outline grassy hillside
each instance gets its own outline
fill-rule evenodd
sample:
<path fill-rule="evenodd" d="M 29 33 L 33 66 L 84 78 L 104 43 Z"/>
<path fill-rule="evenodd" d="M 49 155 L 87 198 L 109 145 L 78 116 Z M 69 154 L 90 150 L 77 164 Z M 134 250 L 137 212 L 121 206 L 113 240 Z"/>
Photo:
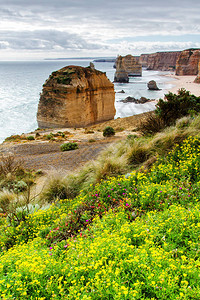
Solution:
<path fill-rule="evenodd" d="M 152 149 L 159 149 L 156 160 L 150 169 L 142 168 L 135 170 L 128 174 L 109 178 L 100 181 L 96 185 L 92 184 L 82 191 L 73 200 L 65 199 L 56 202 L 47 209 L 42 209 L 28 214 L 25 218 L 20 220 L 20 209 L 18 213 L 19 220 L 13 215 L 8 219 L 1 217 L 0 245 L 1 249 L 0 276 L 1 299 L 137 299 L 200 299 L 199 274 L 199 234 L 200 228 L 199 193 L 200 181 L 199 173 L 200 167 L 200 143 L 199 130 L 195 127 L 196 135 L 192 134 L 186 139 L 188 126 L 180 126 L 182 134 L 178 144 L 170 143 L 169 147 L 154 142 L 160 138 L 155 136 L 147 139 L 143 145 L 155 155 Z M 174 149 L 163 156 L 172 144 Z M 199 123 L 195 119 L 186 124 Z"/>

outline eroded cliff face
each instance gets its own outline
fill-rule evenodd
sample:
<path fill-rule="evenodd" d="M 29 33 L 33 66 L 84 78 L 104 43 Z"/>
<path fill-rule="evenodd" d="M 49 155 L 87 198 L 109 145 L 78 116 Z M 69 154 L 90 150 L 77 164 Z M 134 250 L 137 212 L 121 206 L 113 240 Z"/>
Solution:
<path fill-rule="evenodd" d="M 59 127 L 83 127 L 92 124 L 113 119 L 115 115 L 115 105 L 114 107 L 115 97 L 114 86 L 107 77 L 105 73 L 99 71 L 89 67 L 85 68 L 77 66 L 67 66 L 55 72 L 53 72 L 43 86 L 43 89 L 40 98 L 37 115 L 38 125 L 40 128 Z"/>
<path fill-rule="evenodd" d="M 179 51 L 175 51 L 171 52 L 160 52 L 149 54 L 141 54 L 139 61 L 142 65 L 142 66 L 147 68 L 147 70 L 157 70 L 166 71 L 175 70 L 176 64 L 176 62 L 181 52 Z"/>
<path fill-rule="evenodd" d="M 200 61 L 199 59 L 198 68 L 198 72 L 197 76 L 194 81 L 196 83 L 200 83 Z"/>
<path fill-rule="evenodd" d="M 189 49 L 182 51 L 177 61 L 176 66 L 176 75 L 184 76 L 185 75 L 197 75 L 198 73 L 198 65 L 200 58 L 200 49 Z"/>
<path fill-rule="evenodd" d="M 118 56 L 115 63 L 116 68 L 115 77 L 114 81 L 119 82 L 129 82 L 127 81 L 126 81 L 128 76 L 142 76 L 142 66 L 140 62 L 139 64 L 139 58 L 131 55 L 127 55 L 125 56 Z M 121 81 L 121 77 L 123 81 Z"/>

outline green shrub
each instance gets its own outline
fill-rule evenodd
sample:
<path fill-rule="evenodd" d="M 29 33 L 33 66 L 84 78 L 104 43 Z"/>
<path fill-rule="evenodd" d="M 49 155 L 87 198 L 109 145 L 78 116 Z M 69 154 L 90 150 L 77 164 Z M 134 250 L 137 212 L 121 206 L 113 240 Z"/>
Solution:
<path fill-rule="evenodd" d="M 77 143 L 67 142 L 69 143 L 65 143 L 60 146 L 61 151 L 68 151 L 78 149 L 78 144 Z"/>
<path fill-rule="evenodd" d="M 195 95 L 191 95 L 190 92 L 182 88 L 178 92 L 178 94 L 174 94 L 170 92 L 164 96 L 166 100 L 160 99 L 156 106 L 156 114 L 164 121 L 167 126 L 174 124 L 175 120 L 182 117 L 187 115 L 191 112 L 200 112 L 200 97 L 196 97 Z"/>
<path fill-rule="evenodd" d="M 103 136 L 105 137 L 109 137 L 115 135 L 115 131 L 112 127 L 108 126 L 103 130 Z"/>
<path fill-rule="evenodd" d="M 27 140 L 31 140 L 29 141 L 34 140 L 35 140 L 34 136 L 27 136 Z"/>
<path fill-rule="evenodd" d="M 176 120 L 182 117 L 189 115 L 189 114 L 193 116 L 199 112 L 200 112 L 200 97 L 196 97 L 195 95 L 191 95 L 190 92 L 182 88 L 178 92 L 178 94 L 174 94 L 170 92 L 165 95 L 165 99 L 160 99 L 156 106 L 155 114 L 151 113 L 148 114 L 146 120 L 141 123 L 139 127 L 139 131 L 144 135 L 149 134 L 153 134 L 160 131 L 168 126 L 175 124 Z M 184 126 L 187 127 L 187 122 L 186 120 L 181 124 L 179 124 L 179 128 Z"/>
<path fill-rule="evenodd" d="M 54 138 L 54 134 L 52 133 L 49 134 L 45 137 L 49 140 L 50 140 Z"/>

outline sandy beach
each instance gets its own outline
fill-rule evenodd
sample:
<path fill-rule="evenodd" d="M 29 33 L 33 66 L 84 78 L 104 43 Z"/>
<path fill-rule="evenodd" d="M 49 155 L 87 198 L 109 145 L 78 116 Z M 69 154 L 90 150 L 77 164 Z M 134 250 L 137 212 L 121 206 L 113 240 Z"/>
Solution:
<path fill-rule="evenodd" d="M 178 90 L 182 88 L 184 88 L 189 91 L 196 96 L 200 97 L 200 84 L 196 83 L 194 83 L 196 76 L 178 76 L 171 74 L 167 74 L 169 75 L 165 75 L 166 77 L 174 79 L 170 82 L 168 82 L 174 86 L 167 91 L 169 91 L 173 93 L 177 93 Z"/>

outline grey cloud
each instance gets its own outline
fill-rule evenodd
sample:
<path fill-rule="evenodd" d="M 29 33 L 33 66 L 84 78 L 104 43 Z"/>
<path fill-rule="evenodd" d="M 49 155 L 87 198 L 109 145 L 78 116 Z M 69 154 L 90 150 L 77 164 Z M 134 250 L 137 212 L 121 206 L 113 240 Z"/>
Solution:
<path fill-rule="evenodd" d="M 0 16 L 2 23 L 0 30 L 0 48 L 37 50 L 45 51 L 56 50 L 99 50 L 105 51 L 114 49 L 117 45 L 110 45 L 107 41 L 112 39 L 118 39 L 125 40 L 126 37 L 170 35 L 199 34 L 200 24 L 199 12 L 200 10 L 200 0 L 169 0 L 165 1 L 159 0 L 126 0 L 122 1 L 112 0 L 30 0 L 0 0 Z M 157 50 L 162 49 L 162 44 L 153 43 L 155 48 L 157 44 Z M 132 49 L 132 43 L 125 44 Z M 12 30 L 15 23 L 17 28 Z M 145 44 L 147 48 L 152 46 Z M 139 43 L 138 47 L 143 47 Z M 170 43 L 169 48 L 173 47 Z"/>
<path fill-rule="evenodd" d="M 75 48 L 76 50 L 83 49 L 89 49 L 87 50 L 95 49 L 99 49 L 101 46 L 97 44 L 88 43 L 82 38 L 76 34 L 70 34 L 65 32 L 61 32 L 56 30 L 37 30 L 32 32 L 28 31 L 11 33 L 5 32 L 0 34 L 3 39 L 2 45 L 4 45 L 4 48 L 15 49 L 41 50 L 48 50 L 59 49 L 59 48 L 67 50 L 72 50 Z M 0 43 L 1 46 L 1 40 Z"/>

